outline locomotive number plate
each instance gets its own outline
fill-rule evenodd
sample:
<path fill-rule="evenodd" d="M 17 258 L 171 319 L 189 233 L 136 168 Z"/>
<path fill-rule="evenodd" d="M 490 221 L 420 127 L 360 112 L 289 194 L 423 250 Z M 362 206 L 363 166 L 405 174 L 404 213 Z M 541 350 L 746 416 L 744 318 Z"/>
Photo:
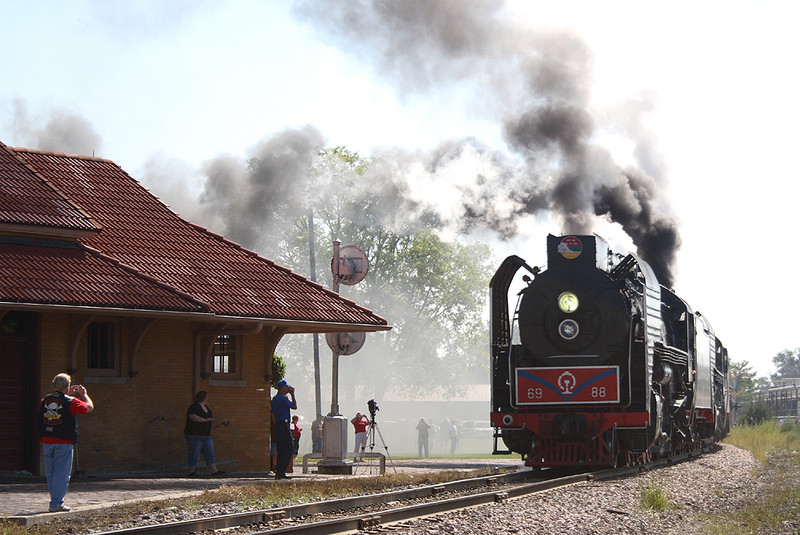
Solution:
<path fill-rule="evenodd" d="M 619 403 L 619 366 L 614 366 L 599 367 L 542 368 L 538 367 L 516 368 L 516 405 L 557 404 Z"/>

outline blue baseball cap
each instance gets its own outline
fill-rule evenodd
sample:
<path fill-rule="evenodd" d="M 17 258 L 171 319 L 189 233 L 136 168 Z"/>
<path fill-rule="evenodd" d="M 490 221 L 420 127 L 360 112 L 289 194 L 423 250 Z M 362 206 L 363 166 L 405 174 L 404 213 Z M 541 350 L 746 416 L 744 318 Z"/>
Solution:
<path fill-rule="evenodd" d="M 285 379 L 281 379 L 276 385 L 276 389 L 280 389 L 284 387 L 291 387 L 291 386 Z"/>

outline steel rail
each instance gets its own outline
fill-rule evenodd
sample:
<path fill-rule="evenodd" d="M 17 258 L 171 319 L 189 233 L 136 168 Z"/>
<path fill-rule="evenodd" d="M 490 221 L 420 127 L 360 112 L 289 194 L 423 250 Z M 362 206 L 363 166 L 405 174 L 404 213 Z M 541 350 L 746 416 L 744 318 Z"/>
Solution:
<path fill-rule="evenodd" d="M 294 525 L 271 528 L 263 531 L 248 531 L 252 535 L 278 535 L 302 532 L 311 535 L 325 535 L 374 528 L 382 524 L 391 524 L 403 521 L 516 498 L 556 488 L 587 481 L 611 479 L 636 472 L 649 470 L 662 465 L 676 464 L 699 456 L 701 452 L 695 451 L 636 465 L 607 469 L 564 476 L 547 478 L 547 474 L 526 470 L 505 474 L 466 479 L 418 488 L 323 501 L 271 509 L 202 518 L 170 523 L 135 527 L 112 531 L 96 532 L 92 535 L 176 535 L 201 531 L 223 529 L 283 520 L 386 503 L 394 501 L 431 497 L 442 493 L 495 484 L 521 482 L 540 475 L 545 479 L 508 488 L 391 509 L 314 522 L 302 522 Z"/>
<path fill-rule="evenodd" d="M 375 528 L 383 524 L 392 524 L 404 521 L 502 501 L 594 479 L 601 479 L 601 473 L 584 473 L 540 481 L 500 491 L 492 491 L 466 496 L 446 499 L 428 503 L 401 507 L 370 514 L 364 514 L 314 523 L 305 523 L 292 526 L 284 526 L 263 531 L 251 531 L 249 535 L 280 535 L 296 533 L 302 533 L 310 535 L 329 535 Z M 608 477 L 618 474 L 621 470 L 611 470 L 614 474 L 609 473 Z"/>
<path fill-rule="evenodd" d="M 243 525 L 304 516 L 373 505 L 394 501 L 429 497 L 438 494 L 498 483 L 511 483 L 528 479 L 538 474 L 529 470 L 518 470 L 516 472 L 471 478 L 421 487 L 303 504 L 271 509 L 266 509 L 241 513 L 236 513 L 169 523 L 148 525 L 93 533 L 93 535 L 176 535 L 206 530 L 228 528 Z"/>
<path fill-rule="evenodd" d="M 248 535 L 280 535 L 296 533 L 303 533 L 309 535 L 329 535 L 359 530 L 374 529 L 383 524 L 392 524 L 412 519 L 434 515 L 486 504 L 495 503 L 581 482 L 603 480 L 648 470 L 658 466 L 676 464 L 700 455 L 700 452 L 691 452 L 648 462 L 640 465 L 627 466 L 548 479 L 499 491 L 493 491 L 382 511 L 372 514 L 364 514 L 338 519 L 273 528 L 263 531 L 251 531 Z"/>

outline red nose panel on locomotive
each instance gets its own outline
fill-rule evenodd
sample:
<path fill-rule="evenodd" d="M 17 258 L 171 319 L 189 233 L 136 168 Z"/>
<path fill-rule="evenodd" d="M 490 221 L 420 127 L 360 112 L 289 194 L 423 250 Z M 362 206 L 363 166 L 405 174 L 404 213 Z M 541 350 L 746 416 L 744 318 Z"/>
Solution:
<path fill-rule="evenodd" d="M 606 243 L 594 236 L 548 236 L 548 269 L 538 274 L 523 292 L 518 312 L 518 326 L 521 345 L 513 349 L 513 368 L 517 405 L 608 403 L 619 403 L 626 394 L 620 391 L 621 373 L 629 355 L 630 307 L 621 289 L 621 283 L 609 277 L 610 254 Z"/>

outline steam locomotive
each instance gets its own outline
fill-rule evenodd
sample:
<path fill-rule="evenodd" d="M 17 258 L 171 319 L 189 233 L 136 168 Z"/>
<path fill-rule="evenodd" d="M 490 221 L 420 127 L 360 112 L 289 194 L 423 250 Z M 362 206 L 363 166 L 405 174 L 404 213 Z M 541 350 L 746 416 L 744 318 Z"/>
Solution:
<path fill-rule="evenodd" d="M 729 432 L 730 400 L 727 351 L 704 316 L 694 311 L 669 288 L 660 285 L 651 267 L 634 253 L 624 256 L 613 253 L 604 239 L 590 235 L 547 236 L 547 270 L 541 271 L 516 256 L 507 257 L 490 282 L 492 395 L 491 423 L 494 428 L 494 454 L 519 453 L 527 466 L 535 468 L 547 466 L 618 466 L 695 450 L 721 439 Z M 508 299 L 516 293 L 515 283 L 521 286 L 512 311 Z M 519 280 L 517 273 L 522 269 L 528 272 Z"/>

